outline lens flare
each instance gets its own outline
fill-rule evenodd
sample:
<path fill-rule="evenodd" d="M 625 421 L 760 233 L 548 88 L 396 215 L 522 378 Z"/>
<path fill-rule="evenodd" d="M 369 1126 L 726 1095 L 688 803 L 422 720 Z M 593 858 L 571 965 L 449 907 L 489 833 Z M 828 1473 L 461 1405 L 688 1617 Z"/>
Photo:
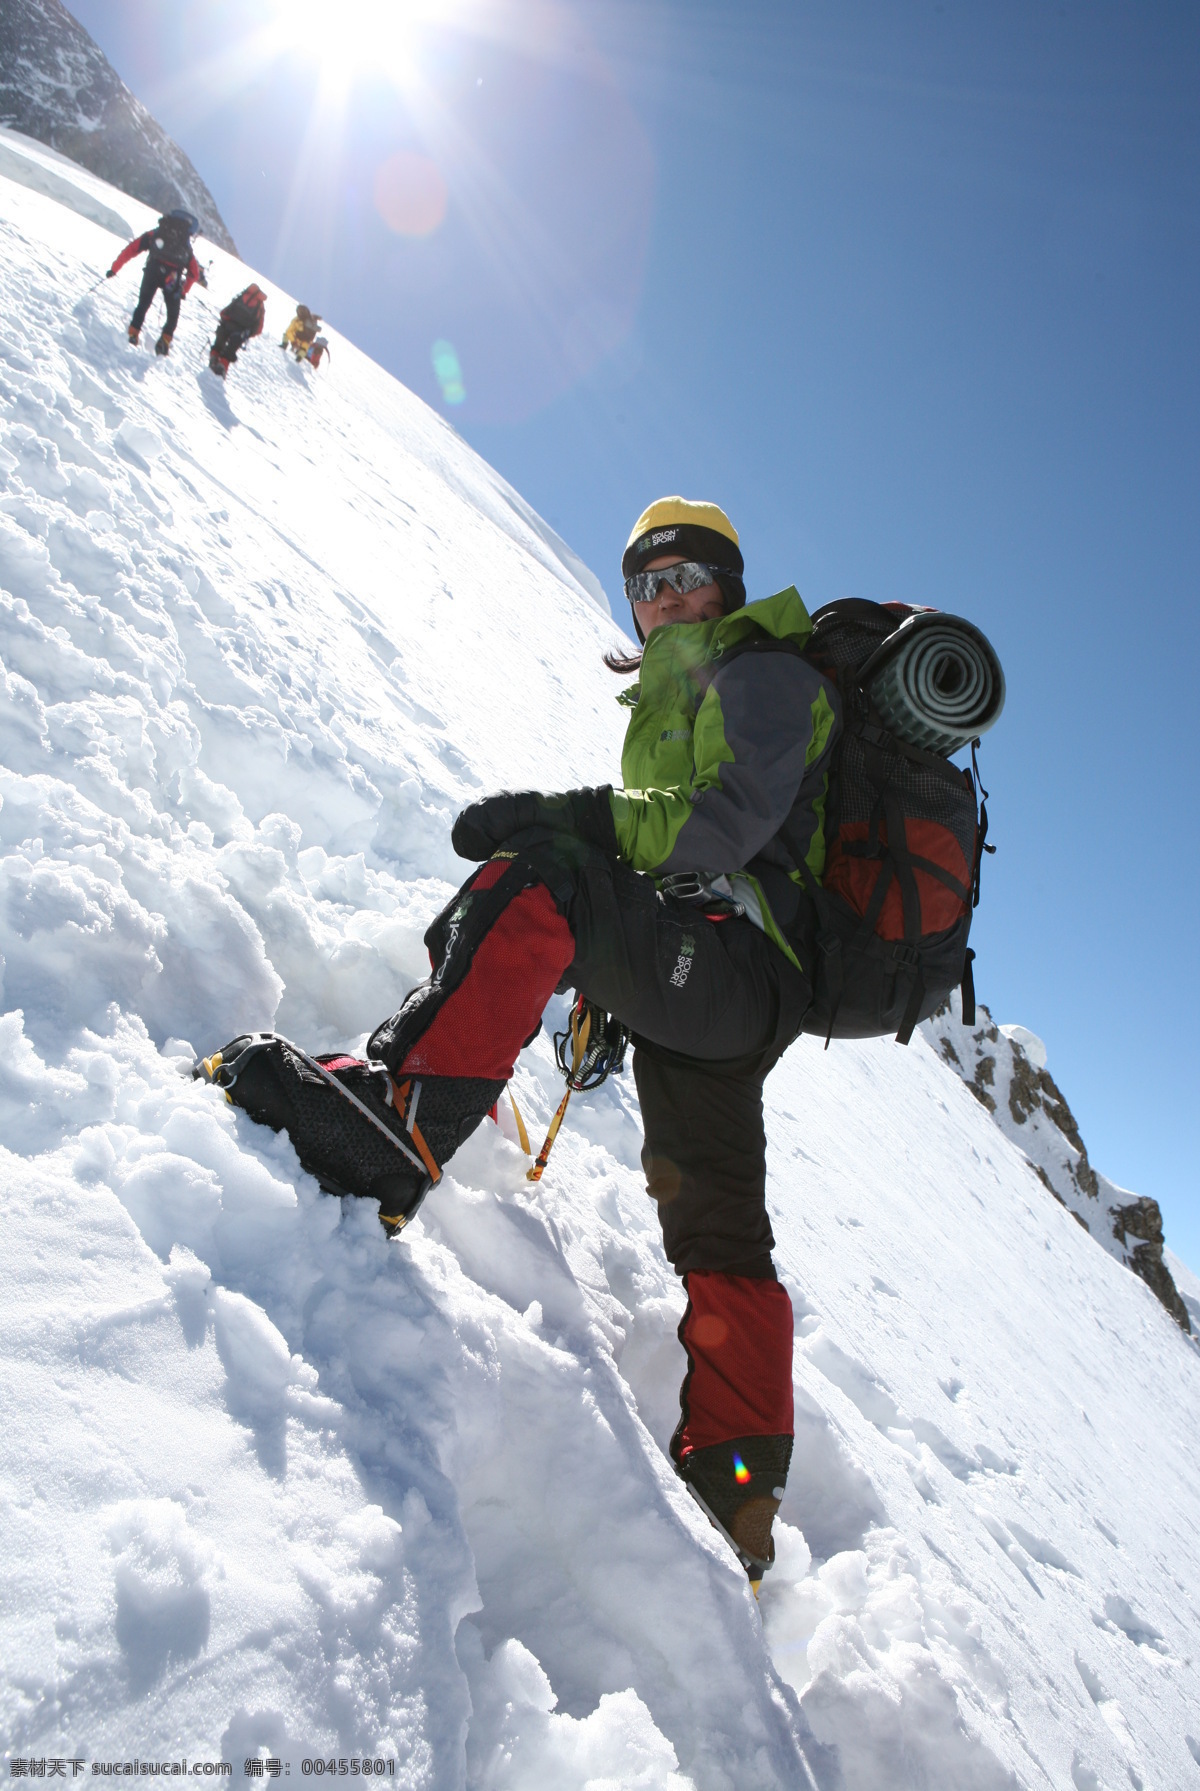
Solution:
<path fill-rule="evenodd" d="M 739 1485 L 744 1485 L 749 1483 L 752 1477 L 750 1472 L 746 1467 L 740 1455 L 735 1452 L 733 1456 L 733 1463 L 735 1479 Z"/>
<path fill-rule="evenodd" d="M 456 405 L 463 403 L 466 396 L 459 359 L 453 345 L 444 339 L 440 339 L 434 343 L 431 354 L 433 368 L 442 390 L 443 399 L 447 404 Z"/>
<path fill-rule="evenodd" d="M 389 229 L 402 236 L 423 237 L 432 234 L 445 219 L 447 204 L 447 187 L 438 164 L 429 157 L 414 151 L 404 150 L 388 156 L 376 169 L 373 184 L 373 196 L 376 210 Z"/>
<path fill-rule="evenodd" d="M 690 1341 L 702 1348 L 718 1348 L 726 1342 L 729 1334 L 729 1324 L 720 1315 L 713 1313 L 702 1313 L 694 1321 L 689 1334 Z"/>

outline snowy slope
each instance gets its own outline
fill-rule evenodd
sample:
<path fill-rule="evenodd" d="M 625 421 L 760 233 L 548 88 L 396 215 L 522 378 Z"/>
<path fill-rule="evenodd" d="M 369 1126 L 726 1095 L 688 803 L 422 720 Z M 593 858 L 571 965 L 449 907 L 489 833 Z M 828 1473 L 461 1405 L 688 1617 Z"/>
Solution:
<path fill-rule="evenodd" d="M 224 390 L 201 369 L 213 309 L 249 275 L 218 254 L 211 295 L 189 298 L 169 362 L 128 349 L 121 333 L 134 282 L 77 300 L 114 239 L 50 198 L 0 178 L 0 1033 L 0 1175 L 10 1293 L 0 1313 L 0 1735 L 12 1757 L 223 1759 L 337 1757 L 392 1759 L 401 1786 L 576 1787 L 1078 1788 L 1199 1785 L 1200 1355 L 1146 1287 L 1085 1234 L 930 1043 L 795 1048 L 769 1084 L 773 1215 L 797 1317 L 797 1451 L 776 1567 L 756 1608 L 742 1576 L 678 1488 L 664 1455 L 682 1363 L 673 1332 L 682 1308 L 640 1180 L 635 1100 L 628 1077 L 575 1104 L 541 1187 L 527 1185 L 510 1111 L 475 1135 L 402 1241 L 387 1244 L 371 1211 L 320 1196 L 289 1148 L 185 1076 L 193 1050 L 272 1024 L 317 1048 L 357 1043 L 424 972 L 423 929 L 461 872 L 446 838 L 454 809 L 480 787 L 601 780 L 615 768 L 623 720 L 599 657 L 614 624 L 555 541 L 443 422 L 340 339 L 315 378 L 273 346 L 292 302 L 270 290 L 267 339 L 247 349 Z M 522 1057 L 515 1092 L 534 1130 L 548 1119 L 560 1090 L 544 1035 Z"/>
<path fill-rule="evenodd" d="M 46 144 L 159 212 L 184 204 L 199 217 L 205 236 L 232 251 L 235 247 L 209 190 L 188 157 L 128 89 L 90 35 L 59 0 L 5 0 L 0 10 L 0 123 Z"/>

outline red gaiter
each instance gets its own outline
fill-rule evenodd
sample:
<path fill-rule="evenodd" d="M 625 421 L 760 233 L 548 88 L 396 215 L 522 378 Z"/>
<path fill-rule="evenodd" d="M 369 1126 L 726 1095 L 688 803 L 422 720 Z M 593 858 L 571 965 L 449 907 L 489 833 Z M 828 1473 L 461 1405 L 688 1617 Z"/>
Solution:
<path fill-rule="evenodd" d="M 792 1355 L 793 1313 L 787 1290 L 777 1280 L 694 1270 L 684 1277 L 689 1302 L 678 1332 L 690 1362 L 681 1397 L 682 1425 L 673 1447 L 679 1459 L 696 1449 L 744 1436 L 793 1435 Z"/>
<path fill-rule="evenodd" d="M 432 1022 L 405 1057 L 400 1074 L 509 1080 L 522 1046 L 537 1027 L 549 999 L 574 955 L 574 939 L 548 888 L 540 882 L 519 892 L 506 906 L 477 945 L 466 976 L 439 1006 Z M 489 889 L 509 867 L 507 861 L 492 859 L 467 886 L 473 891 Z"/>

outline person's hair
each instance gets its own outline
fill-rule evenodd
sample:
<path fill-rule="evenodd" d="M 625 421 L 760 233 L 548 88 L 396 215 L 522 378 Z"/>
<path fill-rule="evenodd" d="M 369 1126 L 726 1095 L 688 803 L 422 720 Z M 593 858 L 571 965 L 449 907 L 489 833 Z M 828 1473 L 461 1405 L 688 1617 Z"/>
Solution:
<path fill-rule="evenodd" d="M 639 670 L 642 662 L 642 649 L 626 652 L 622 652 L 616 649 L 611 649 L 603 655 L 603 662 L 610 671 L 623 676 L 631 675 Z"/>

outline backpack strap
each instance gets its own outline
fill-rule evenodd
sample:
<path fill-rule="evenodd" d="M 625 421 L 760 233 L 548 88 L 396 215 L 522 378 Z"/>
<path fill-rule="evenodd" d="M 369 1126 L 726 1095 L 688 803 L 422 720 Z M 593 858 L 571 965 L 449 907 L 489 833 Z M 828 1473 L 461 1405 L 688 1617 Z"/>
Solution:
<path fill-rule="evenodd" d="M 971 743 L 972 772 L 963 774 L 972 782 L 972 788 L 979 796 L 979 816 L 975 862 L 973 869 L 973 893 L 972 906 L 977 908 L 980 898 L 980 890 L 982 857 L 985 852 L 994 856 L 996 846 L 987 842 L 988 826 L 987 803 L 990 793 L 983 787 L 978 765 L 977 752 L 980 742 L 977 736 Z"/>
<path fill-rule="evenodd" d="M 912 859 L 908 848 L 905 823 L 898 799 L 893 792 L 884 790 L 883 795 L 883 810 L 887 825 L 887 856 L 894 868 L 901 898 L 906 943 L 915 945 L 921 937 L 921 904 Z"/>
<path fill-rule="evenodd" d="M 950 872 L 923 856 L 909 853 L 911 865 L 941 883 L 965 903 L 971 902 L 972 884 L 964 884 Z"/>
<path fill-rule="evenodd" d="M 913 983 L 900 1025 L 895 1037 L 897 1043 L 908 1045 L 920 1015 L 920 1010 L 925 997 L 926 990 L 923 972 L 918 965 Z"/>

